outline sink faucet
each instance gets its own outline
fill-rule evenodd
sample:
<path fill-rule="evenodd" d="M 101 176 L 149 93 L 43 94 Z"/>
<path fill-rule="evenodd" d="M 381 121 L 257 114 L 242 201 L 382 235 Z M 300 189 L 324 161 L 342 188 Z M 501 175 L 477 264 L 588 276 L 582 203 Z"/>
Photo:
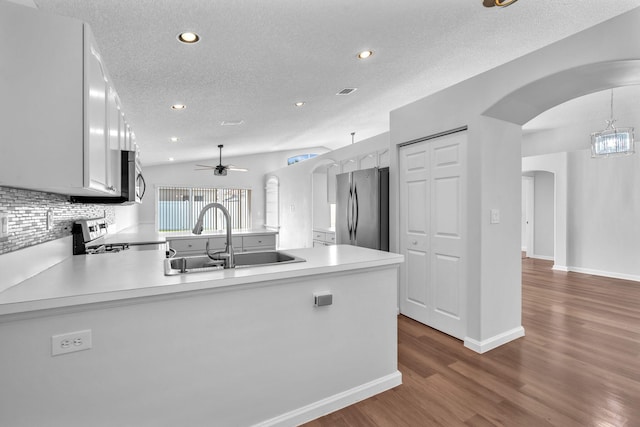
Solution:
<path fill-rule="evenodd" d="M 234 250 L 232 246 L 231 219 L 229 212 L 221 203 L 211 203 L 204 206 L 199 215 L 196 223 L 192 231 L 193 234 L 200 235 L 203 230 L 203 225 L 204 217 L 207 211 L 213 208 L 216 208 L 222 211 L 225 220 L 226 236 L 226 247 L 224 252 L 224 268 L 235 268 Z M 207 242 L 207 255 L 208 253 L 208 240 Z"/>

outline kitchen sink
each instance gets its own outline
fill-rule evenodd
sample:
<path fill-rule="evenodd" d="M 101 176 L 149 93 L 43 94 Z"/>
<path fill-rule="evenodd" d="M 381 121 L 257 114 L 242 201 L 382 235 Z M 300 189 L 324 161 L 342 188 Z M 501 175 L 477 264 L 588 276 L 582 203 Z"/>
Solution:
<path fill-rule="evenodd" d="M 196 256 L 172 258 L 165 259 L 164 267 L 165 275 L 175 275 L 218 270 L 223 269 L 224 260 L 213 260 L 205 254 L 200 256 Z M 306 261 L 305 259 L 291 255 L 281 251 L 263 251 L 261 252 L 247 252 L 234 254 L 236 268 L 243 268 L 250 267 L 293 263 Z"/>

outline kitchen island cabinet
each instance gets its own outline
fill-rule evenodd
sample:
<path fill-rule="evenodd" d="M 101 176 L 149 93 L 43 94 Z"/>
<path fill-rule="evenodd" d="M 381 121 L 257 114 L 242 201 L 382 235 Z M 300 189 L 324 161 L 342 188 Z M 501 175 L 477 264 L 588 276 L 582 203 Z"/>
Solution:
<path fill-rule="evenodd" d="M 0 355 L 0 374 L 6 387 L 0 388 L 0 424 L 14 426 L 69 425 L 69 413 L 73 414 L 73 425 L 109 426 L 116 425 L 155 426 L 163 425 L 264 426 L 297 425 L 401 384 L 401 375 L 397 369 L 397 278 L 402 256 L 348 245 L 286 251 L 307 261 L 284 265 L 212 271 L 179 276 L 163 276 L 164 251 L 121 252 L 112 254 L 74 256 L 0 293 L 0 339 L 4 343 Z M 51 357 L 52 336 L 62 333 L 91 330 L 92 349 Z M 314 295 L 332 293 L 332 305 L 314 307 Z"/>

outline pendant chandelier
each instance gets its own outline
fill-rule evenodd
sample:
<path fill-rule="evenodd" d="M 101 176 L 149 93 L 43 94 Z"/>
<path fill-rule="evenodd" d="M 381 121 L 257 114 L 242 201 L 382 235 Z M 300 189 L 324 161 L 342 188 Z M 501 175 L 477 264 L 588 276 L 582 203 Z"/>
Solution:
<path fill-rule="evenodd" d="M 607 125 L 605 129 L 591 134 L 591 150 L 592 158 L 609 157 L 616 156 L 629 155 L 635 153 L 634 142 L 634 128 L 617 128 L 613 125 L 616 120 L 613 117 L 613 88 L 611 91 L 611 106 L 610 104 L 611 114 L 610 119 L 606 121 Z"/>

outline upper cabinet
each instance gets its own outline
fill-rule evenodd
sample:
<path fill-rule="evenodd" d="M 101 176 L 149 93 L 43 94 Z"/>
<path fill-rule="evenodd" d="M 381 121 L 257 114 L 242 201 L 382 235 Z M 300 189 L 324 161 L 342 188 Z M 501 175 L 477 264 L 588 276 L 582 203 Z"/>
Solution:
<path fill-rule="evenodd" d="M 378 166 L 378 160 L 377 153 L 369 153 L 359 157 L 359 169 L 366 169 L 376 167 Z"/>
<path fill-rule="evenodd" d="M 131 132 L 121 111 L 118 97 L 90 28 L 81 21 L 54 15 L 8 2 L 0 2 L 0 92 L 4 100 L 0 105 L 0 127 L 3 133 L 3 154 L 0 158 L 0 185 L 26 188 L 80 196 L 119 196 L 120 149 L 133 149 Z"/>
<path fill-rule="evenodd" d="M 336 177 L 340 172 L 340 166 L 336 163 L 331 163 L 327 168 L 327 202 L 331 204 L 336 204 Z"/>
<path fill-rule="evenodd" d="M 378 166 L 381 168 L 390 166 L 390 154 L 389 149 L 385 149 L 383 150 L 382 150 L 377 153 L 378 157 Z"/>
<path fill-rule="evenodd" d="M 354 171 L 359 169 L 357 159 L 353 158 L 352 159 L 348 159 L 344 160 L 341 162 L 342 168 L 342 173 L 345 173 Z"/>

